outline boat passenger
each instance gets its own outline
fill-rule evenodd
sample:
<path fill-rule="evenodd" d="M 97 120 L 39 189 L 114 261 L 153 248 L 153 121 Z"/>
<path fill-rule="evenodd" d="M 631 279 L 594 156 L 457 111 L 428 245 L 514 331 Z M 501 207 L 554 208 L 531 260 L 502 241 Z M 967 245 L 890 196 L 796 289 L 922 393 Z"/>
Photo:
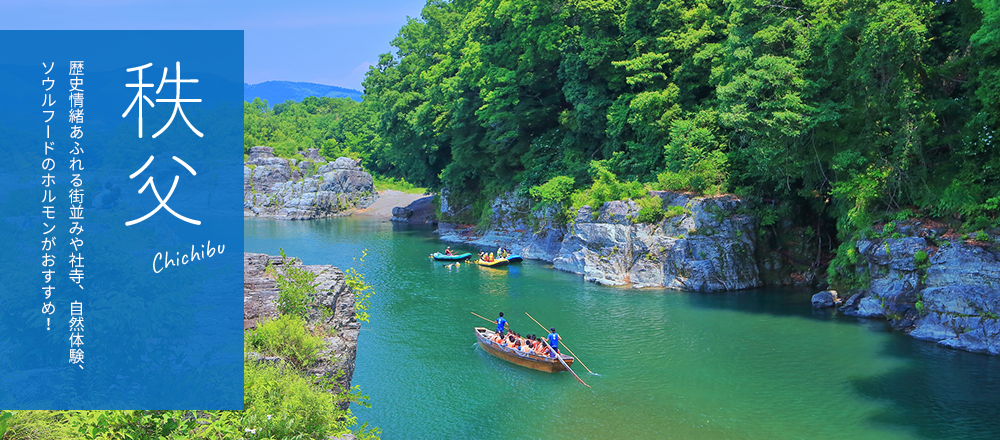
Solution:
<path fill-rule="evenodd" d="M 507 321 L 504 317 L 503 311 L 499 312 L 499 317 L 496 321 L 497 326 L 496 328 L 496 332 L 501 338 L 504 336 L 504 332 L 509 329 L 509 325 Z"/>
<path fill-rule="evenodd" d="M 513 335 L 509 335 L 508 340 L 507 347 L 511 349 L 515 349 L 516 347 L 516 343 L 517 339 Z"/>
<path fill-rule="evenodd" d="M 531 340 L 525 339 L 524 343 L 521 345 L 521 349 L 522 353 L 527 354 L 529 354 L 532 350 L 532 349 L 530 341 Z"/>
<path fill-rule="evenodd" d="M 450 256 L 454 255 L 453 251 L 450 249 L 450 245 L 449 247 L 446 247 L 446 249 L 443 255 Z"/>

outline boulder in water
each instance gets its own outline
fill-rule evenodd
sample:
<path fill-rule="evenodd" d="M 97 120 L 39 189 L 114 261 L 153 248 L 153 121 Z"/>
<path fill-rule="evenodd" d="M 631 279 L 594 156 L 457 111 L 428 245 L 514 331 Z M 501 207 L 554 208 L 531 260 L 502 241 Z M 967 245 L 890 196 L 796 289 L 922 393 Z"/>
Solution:
<path fill-rule="evenodd" d="M 816 294 L 812 296 L 811 302 L 813 308 L 826 308 L 833 307 L 838 301 L 838 293 L 834 290 L 826 290 Z"/>

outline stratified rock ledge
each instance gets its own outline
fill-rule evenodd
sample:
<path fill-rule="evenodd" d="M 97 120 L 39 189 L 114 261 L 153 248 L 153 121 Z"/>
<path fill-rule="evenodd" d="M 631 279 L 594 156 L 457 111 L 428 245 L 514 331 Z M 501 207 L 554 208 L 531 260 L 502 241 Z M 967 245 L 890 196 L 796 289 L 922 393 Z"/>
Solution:
<path fill-rule="evenodd" d="M 317 149 L 310 149 L 301 160 L 277 158 L 270 147 L 257 146 L 252 148 L 244 168 L 244 217 L 268 217 L 280 219 L 301 220 L 349 215 L 353 210 L 365 208 L 373 203 L 377 197 L 371 175 L 363 171 L 356 160 L 344 157 L 328 163 L 318 155 Z"/>
<path fill-rule="evenodd" d="M 277 317 L 278 313 L 275 302 L 278 298 L 277 280 L 266 272 L 268 265 L 274 267 L 276 276 L 282 276 L 289 267 L 301 268 L 316 275 L 311 309 L 306 319 L 310 325 L 321 326 L 329 336 L 324 338 L 325 347 L 319 354 L 319 361 L 304 372 L 316 377 L 335 377 L 338 371 L 344 371 L 337 381 L 340 388 L 330 391 L 337 392 L 349 390 L 354 371 L 358 336 L 360 325 L 355 316 L 355 298 L 352 289 L 346 284 L 343 271 L 329 265 L 303 265 L 299 259 L 252 253 L 244 253 L 244 329 L 251 329 L 264 320 Z M 341 406 L 346 408 L 348 403 L 344 402 Z"/>

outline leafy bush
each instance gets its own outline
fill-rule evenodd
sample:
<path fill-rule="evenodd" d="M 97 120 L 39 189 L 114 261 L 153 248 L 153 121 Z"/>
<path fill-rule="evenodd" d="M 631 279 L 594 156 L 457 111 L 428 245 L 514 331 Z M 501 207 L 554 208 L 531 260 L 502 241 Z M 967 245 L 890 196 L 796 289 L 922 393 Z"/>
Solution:
<path fill-rule="evenodd" d="M 869 166 L 865 172 L 857 173 L 847 180 L 835 183 L 832 192 L 833 196 L 847 207 L 847 212 L 842 215 L 841 220 L 842 226 L 849 226 L 857 230 L 869 228 L 874 221 L 874 207 L 886 203 L 883 199 L 886 195 L 886 181 L 894 171 L 887 167 Z"/>
<path fill-rule="evenodd" d="M 665 212 L 665 217 L 668 218 L 676 217 L 677 216 L 689 214 L 691 212 L 683 206 L 670 206 Z"/>
<path fill-rule="evenodd" d="M 285 273 L 279 275 L 272 269 L 270 273 L 276 277 L 276 284 L 279 290 L 277 305 L 278 311 L 283 314 L 289 314 L 305 318 L 312 300 L 310 296 L 314 289 L 315 275 L 303 269 L 290 266 L 286 263 L 287 259 L 283 249 L 280 249 Z"/>
<path fill-rule="evenodd" d="M 345 281 L 352 290 L 355 298 L 355 309 L 356 319 L 361 322 L 368 322 L 370 316 L 367 311 L 370 307 L 370 299 L 374 292 L 371 285 L 366 283 L 364 279 L 364 275 L 353 268 L 349 268 L 345 273 Z M 359 264 L 364 264 L 364 259 L 367 255 L 367 249 L 364 249 Z"/>
<path fill-rule="evenodd" d="M 976 233 L 975 237 L 976 241 L 985 242 L 989 242 L 990 238 L 989 234 L 985 233 L 985 232 L 981 230 L 977 232 Z"/>
<path fill-rule="evenodd" d="M 895 229 L 895 224 L 892 222 L 890 222 L 884 225 L 881 233 L 880 238 L 883 238 L 889 236 L 893 233 Z"/>
<path fill-rule="evenodd" d="M 727 159 L 725 154 L 720 151 L 713 151 L 706 154 L 704 158 L 693 164 L 692 168 L 685 168 L 674 171 L 665 171 L 657 175 L 657 181 L 653 188 L 658 190 L 687 191 L 703 194 L 712 195 L 723 193 L 728 175 L 726 171 Z"/>
<path fill-rule="evenodd" d="M 652 197 L 648 196 L 635 200 L 640 205 L 640 209 L 635 219 L 636 222 L 645 223 L 655 223 L 660 221 L 666 216 L 662 206 L 663 202 L 659 197 Z"/>
<path fill-rule="evenodd" d="M 856 240 L 852 239 L 840 244 L 836 252 L 836 256 L 831 262 L 827 270 L 830 284 L 842 290 L 854 290 L 864 287 L 867 282 L 866 276 L 859 272 L 859 264 L 861 257 L 855 248 Z"/>
<path fill-rule="evenodd" d="M 326 385 L 318 385 L 294 372 L 267 363 L 247 362 L 244 369 L 245 403 L 241 424 L 251 434 L 250 438 L 310 438 L 321 439 L 331 436 L 337 436 L 348 432 L 348 427 L 356 423 L 356 418 L 348 411 L 340 409 L 338 403 L 343 400 L 355 401 L 364 404 L 364 398 L 355 392 L 335 395 L 325 391 Z"/>
<path fill-rule="evenodd" d="M 575 181 L 572 177 L 562 176 L 555 176 L 544 184 L 532 187 L 529 192 L 531 196 L 537 198 L 543 202 L 556 203 L 562 203 L 568 201 L 572 193 Z"/>
<path fill-rule="evenodd" d="M 247 362 L 244 366 L 244 411 L 182 411 L 178 410 L 150 411 L 145 410 L 111 411 L 0 411 L 0 437 L 4 440 L 66 440 L 75 439 L 98 440 L 158 440 L 192 438 L 226 440 L 299 439 L 323 439 L 348 433 L 350 427 L 355 427 L 354 435 L 361 440 L 377 439 L 381 431 L 377 428 L 368 428 L 366 424 L 356 427 L 356 419 L 349 410 L 341 410 L 339 402 L 353 402 L 363 406 L 370 406 L 356 387 L 348 392 L 330 393 L 335 378 L 329 377 L 317 383 L 291 369 L 258 362 Z"/>
<path fill-rule="evenodd" d="M 125 438 L 137 440 L 156 440 L 170 438 L 185 437 L 199 432 L 201 427 L 193 411 L 170 410 L 162 411 L 126 410 L 124 411 L 81 411 L 73 413 L 69 418 L 69 424 L 85 439 L 112 439 Z"/>
<path fill-rule="evenodd" d="M 248 348 L 255 350 L 282 357 L 297 367 L 308 366 L 316 362 L 318 352 L 323 346 L 323 338 L 310 334 L 307 330 L 305 321 L 297 315 L 282 315 L 275 319 L 259 324 L 257 328 L 247 333 L 246 338 Z"/>
<path fill-rule="evenodd" d="M 60 411 L 0 411 L 0 439 L 7 440 L 56 440 L 78 438 L 76 434 L 66 422 L 66 416 L 71 413 Z"/>
<path fill-rule="evenodd" d="M 565 224 L 574 218 L 575 211 L 572 206 L 571 200 L 575 183 L 575 179 L 567 176 L 556 176 L 545 183 L 530 188 L 529 194 L 540 202 L 533 207 L 534 210 L 544 210 L 554 206 L 562 208 L 556 212 L 552 219 L 555 223 Z M 536 221 L 534 217 L 529 217 L 529 222 Z"/>
<path fill-rule="evenodd" d="M 574 192 L 571 197 L 573 210 L 575 211 L 584 206 L 589 206 L 593 209 L 595 217 L 603 204 L 610 201 L 642 198 L 646 196 L 647 191 L 641 183 L 633 181 L 627 182 L 620 182 L 614 174 L 606 168 L 601 161 L 591 161 L 591 172 L 594 182 L 591 187 Z"/>

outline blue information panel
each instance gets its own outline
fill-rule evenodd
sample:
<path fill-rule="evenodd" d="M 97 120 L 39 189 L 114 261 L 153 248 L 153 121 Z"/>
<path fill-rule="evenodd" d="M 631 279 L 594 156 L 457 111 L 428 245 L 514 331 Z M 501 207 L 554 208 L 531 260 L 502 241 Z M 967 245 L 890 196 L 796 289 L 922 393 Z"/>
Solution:
<path fill-rule="evenodd" d="M 4 257 L 0 259 L 0 409 L 163 409 L 206 410 L 243 409 L 242 257 L 243 31 L 0 31 L 0 232 Z"/>

